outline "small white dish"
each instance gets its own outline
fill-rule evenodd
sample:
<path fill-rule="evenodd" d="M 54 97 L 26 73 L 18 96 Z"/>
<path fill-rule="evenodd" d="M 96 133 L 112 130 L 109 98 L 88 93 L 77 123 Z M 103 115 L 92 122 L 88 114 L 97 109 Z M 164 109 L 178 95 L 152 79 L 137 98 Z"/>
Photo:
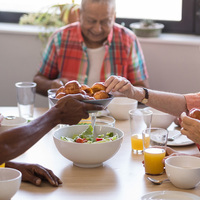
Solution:
<path fill-rule="evenodd" d="M 175 141 L 169 141 L 167 142 L 167 146 L 185 146 L 189 145 L 194 144 L 194 142 L 188 138 L 186 137 L 188 136 L 182 135 L 181 135 L 175 139 L 173 140 Z M 168 131 L 168 137 L 172 137 L 172 136 L 177 134 L 181 132 L 178 130 L 174 130 L 172 131 Z"/>
<path fill-rule="evenodd" d="M 189 193 L 185 192 L 175 191 L 155 191 L 157 192 L 153 192 L 143 195 L 145 196 L 142 196 L 141 200 L 170 200 L 199 200 L 200 198 L 199 196 Z"/>
<path fill-rule="evenodd" d="M 146 110 L 151 110 L 153 113 L 151 125 L 151 127 L 163 128 L 167 129 L 172 123 L 176 118 L 176 117 L 167 113 L 159 111 L 159 110 L 149 107 L 143 108 Z"/>
<path fill-rule="evenodd" d="M 22 175 L 20 171 L 12 168 L 0 168 L 0 200 L 10 200 L 16 193 L 19 189 L 21 184 Z"/>
<path fill-rule="evenodd" d="M 108 106 L 108 110 L 109 110 L 111 116 L 115 118 L 117 120 L 128 120 L 129 118 L 129 110 L 136 110 L 138 105 L 138 101 L 125 97 L 114 97 Z"/>
<path fill-rule="evenodd" d="M 13 116 L 4 116 L 4 117 L 0 125 L 0 132 L 2 132 L 12 128 L 24 125 L 27 123 L 27 119 L 21 117 Z"/>
<path fill-rule="evenodd" d="M 165 161 L 165 168 L 166 174 L 170 181 L 175 187 L 183 189 L 192 189 L 199 185 L 200 183 L 200 158 L 198 157 L 185 155 L 183 156 L 174 156 L 168 157 Z"/>

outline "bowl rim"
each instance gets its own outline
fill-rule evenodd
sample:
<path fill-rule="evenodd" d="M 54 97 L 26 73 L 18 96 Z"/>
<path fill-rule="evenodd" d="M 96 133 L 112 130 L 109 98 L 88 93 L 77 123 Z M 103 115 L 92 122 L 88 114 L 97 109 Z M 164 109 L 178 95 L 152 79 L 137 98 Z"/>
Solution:
<path fill-rule="evenodd" d="M 109 105 L 112 105 L 110 104 L 115 105 L 113 104 L 121 105 L 134 104 L 132 103 L 137 104 L 138 102 L 138 101 L 134 99 L 126 97 L 114 97 L 112 101 L 110 103 Z M 131 102 L 114 102 L 113 100 L 115 99 L 128 99 L 133 101 Z"/>
<path fill-rule="evenodd" d="M 4 168 L 0 168 L 0 171 L 14 171 L 18 173 L 17 177 L 6 180 L 0 180 L 0 183 L 6 182 L 10 182 L 21 178 L 22 177 L 22 173 L 18 170 L 13 168 L 6 167 Z"/>
<path fill-rule="evenodd" d="M 81 145 L 79 144 L 84 145 L 101 145 L 105 144 L 103 145 L 110 143 L 110 142 L 96 143 L 97 142 L 89 143 L 80 143 L 72 142 L 64 141 L 59 138 L 58 139 L 55 135 L 60 129 L 64 129 L 68 127 L 82 126 L 86 127 L 89 125 L 69 125 L 71 126 L 67 126 L 57 129 L 53 134 L 53 138 L 55 138 L 55 139 L 60 141 L 70 143 L 68 144 Z M 121 132 L 122 134 L 120 137 L 113 141 L 111 142 L 113 143 L 114 143 L 124 138 L 124 131 L 123 131 L 120 129 L 114 127 L 108 126 L 104 125 L 106 126 L 102 126 L 98 125 L 94 127 L 100 127 L 98 128 L 103 127 L 105 127 L 113 129 L 115 129 Z"/>
<path fill-rule="evenodd" d="M 156 109 L 151 107 L 144 107 L 146 108 L 142 108 L 146 110 L 151 110 L 153 113 L 153 115 L 164 115 L 176 117 L 170 114 Z M 155 109 L 156 112 L 154 112 Z"/>
<path fill-rule="evenodd" d="M 192 170 L 196 169 L 200 169 L 200 167 L 192 167 L 192 166 L 188 168 L 185 168 L 177 166 L 174 165 L 169 163 L 169 160 L 172 160 L 182 158 L 187 158 L 197 160 L 199 159 L 200 162 L 200 158 L 195 156 L 185 155 L 181 155 L 183 156 L 176 156 L 168 157 L 165 161 L 165 165 L 169 165 L 167 166 L 172 167 L 179 170 L 181 169 L 188 170 L 194 169 Z"/>

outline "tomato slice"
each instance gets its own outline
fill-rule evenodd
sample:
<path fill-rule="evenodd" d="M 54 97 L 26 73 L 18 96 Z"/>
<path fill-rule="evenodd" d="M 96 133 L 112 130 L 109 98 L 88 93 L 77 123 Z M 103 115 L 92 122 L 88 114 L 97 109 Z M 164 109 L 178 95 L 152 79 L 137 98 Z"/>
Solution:
<path fill-rule="evenodd" d="M 96 138 L 96 141 L 102 141 L 104 139 L 102 138 Z"/>
<path fill-rule="evenodd" d="M 76 141 L 78 143 L 83 143 L 87 142 L 87 139 L 83 138 L 77 138 Z"/>

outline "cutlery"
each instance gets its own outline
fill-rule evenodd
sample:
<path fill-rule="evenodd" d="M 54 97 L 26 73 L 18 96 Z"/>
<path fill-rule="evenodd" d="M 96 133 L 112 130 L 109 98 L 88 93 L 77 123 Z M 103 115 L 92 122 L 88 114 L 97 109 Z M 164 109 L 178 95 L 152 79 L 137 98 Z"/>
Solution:
<path fill-rule="evenodd" d="M 159 180 L 149 177 L 147 177 L 148 180 L 157 185 L 161 185 L 163 182 L 168 181 L 169 181 L 169 179 Z"/>
<path fill-rule="evenodd" d="M 5 116 L 4 118 L 7 120 L 11 120 L 16 119 L 16 116 Z"/>
<path fill-rule="evenodd" d="M 168 137 L 168 141 L 173 141 L 181 135 L 181 133 L 178 133 L 170 137 Z"/>

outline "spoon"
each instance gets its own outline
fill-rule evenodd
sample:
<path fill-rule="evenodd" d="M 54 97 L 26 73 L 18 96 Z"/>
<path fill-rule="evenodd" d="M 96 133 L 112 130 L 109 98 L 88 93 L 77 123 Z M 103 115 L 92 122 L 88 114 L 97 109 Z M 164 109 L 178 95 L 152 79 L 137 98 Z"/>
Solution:
<path fill-rule="evenodd" d="M 173 141 L 181 135 L 181 133 L 178 133 L 173 136 L 171 137 L 168 137 L 168 141 Z"/>
<path fill-rule="evenodd" d="M 149 177 L 147 177 L 148 180 L 157 185 L 161 185 L 163 182 L 168 181 L 169 181 L 169 179 L 159 180 Z"/>
<path fill-rule="evenodd" d="M 94 138 L 95 140 L 97 136 L 96 136 L 94 131 L 96 120 L 96 113 L 92 113 L 91 116 L 91 124 L 93 128 L 93 132 Z"/>

